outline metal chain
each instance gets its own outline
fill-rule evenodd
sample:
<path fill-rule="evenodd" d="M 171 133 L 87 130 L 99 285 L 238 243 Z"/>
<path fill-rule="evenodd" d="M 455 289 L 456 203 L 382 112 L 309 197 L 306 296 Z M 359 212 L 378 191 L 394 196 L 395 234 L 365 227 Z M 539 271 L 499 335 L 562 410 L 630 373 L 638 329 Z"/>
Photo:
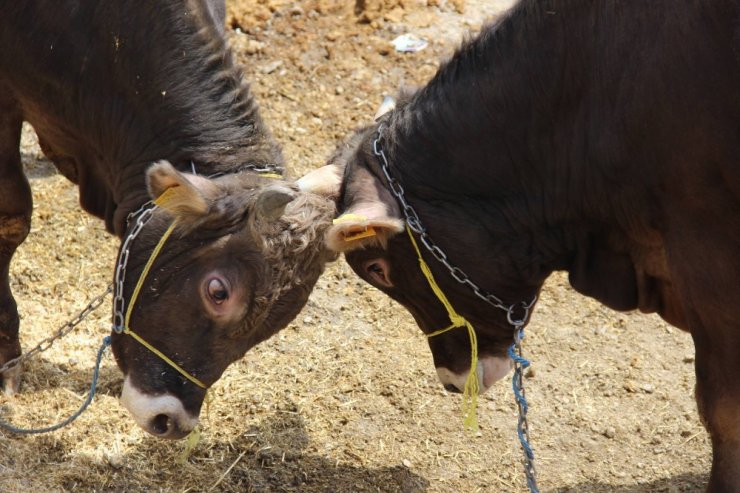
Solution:
<path fill-rule="evenodd" d="M 373 152 L 380 161 L 382 170 L 391 191 L 400 204 L 408 226 L 414 233 L 418 234 L 423 245 L 438 261 L 444 265 L 455 280 L 471 289 L 476 296 L 493 306 L 506 312 L 508 323 L 515 329 L 514 342 L 509 349 L 509 355 L 514 363 L 513 389 L 519 412 L 518 427 L 518 436 L 524 452 L 524 466 L 528 487 L 532 493 L 540 493 L 537 486 L 533 451 L 530 445 L 527 415 L 528 406 L 524 395 L 523 378 L 523 371 L 530 365 L 529 361 L 522 357 L 521 341 L 524 336 L 523 328 L 527 321 L 530 311 L 537 299 L 536 294 L 531 301 L 506 305 L 502 299 L 482 289 L 460 268 L 452 264 L 445 253 L 431 238 L 422 224 L 417 212 L 406 200 L 403 186 L 391 175 L 389 162 L 381 145 L 383 124 L 379 124 L 373 144 Z M 522 315 L 517 317 L 515 310 L 522 309 Z"/>
<path fill-rule="evenodd" d="M 72 319 L 63 325 L 51 336 L 43 340 L 35 347 L 20 356 L 10 360 L 0 367 L 0 374 L 4 373 L 14 368 L 36 354 L 45 351 L 51 347 L 56 340 L 64 336 L 72 330 L 88 316 L 94 311 L 101 306 L 106 296 L 113 291 L 113 285 L 111 282 L 103 293 L 93 298 L 84 309 L 80 312 Z"/>
<path fill-rule="evenodd" d="M 381 145 L 383 124 L 380 124 L 377 130 L 376 137 L 373 143 L 373 152 L 380 160 L 383 173 L 393 194 L 398 200 L 401 206 L 408 225 L 414 233 L 418 234 L 423 245 L 436 259 L 446 267 L 454 279 L 460 283 L 469 287 L 477 297 L 497 308 L 507 312 L 507 319 L 512 326 L 522 325 L 526 322 L 530 310 L 537 300 L 536 295 L 529 303 L 524 302 L 506 305 L 503 300 L 479 287 L 462 269 L 452 264 L 445 253 L 431 238 L 422 224 L 417 212 L 407 201 L 405 197 L 405 192 L 401 184 L 390 174 L 389 162 Z M 522 317 L 516 317 L 515 312 L 520 306 L 523 311 Z"/>
<path fill-rule="evenodd" d="M 514 363 L 514 373 L 512 379 L 512 386 L 518 409 L 519 416 L 517 424 L 517 433 L 524 454 L 523 463 L 528 486 L 532 493 L 539 493 L 536 481 L 536 472 L 534 462 L 534 453 L 530 443 L 530 438 L 528 421 L 527 417 L 528 407 L 523 382 L 524 370 L 530 366 L 530 361 L 523 357 L 521 343 L 524 337 L 524 329 L 522 325 L 518 325 L 516 329 L 514 337 L 515 341 L 510 347 L 508 351 L 510 357 Z"/>
<path fill-rule="evenodd" d="M 232 174 L 244 171 L 252 171 L 261 174 L 271 174 L 284 175 L 285 169 L 284 167 L 273 164 L 256 165 L 252 164 L 248 164 L 239 170 L 230 172 L 227 174 Z M 227 173 L 223 172 L 220 172 L 207 176 L 209 179 L 216 178 L 226 175 Z M 191 160 L 191 164 L 193 167 L 193 174 L 197 174 L 195 171 L 195 166 Z"/>
<path fill-rule="evenodd" d="M 267 173 L 271 173 L 283 175 L 285 170 L 284 167 L 279 166 L 275 164 L 266 164 L 259 166 L 250 164 L 244 166 L 243 170 L 250 170 L 255 172 L 259 174 Z"/>
<path fill-rule="evenodd" d="M 127 227 L 129 226 L 131 219 L 136 218 L 136 222 L 129 234 L 126 237 L 121 247 L 115 270 L 114 279 L 115 291 L 113 303 L 113 323 L 112 330 L 117 333 L 123 332 L 125 323 L 124 319 L 125 301 L 123 295 L 126 270 L 130 253 L 130 247 L 132 243 L 152 216 L 155 206 L 151 201 L 145 204 L 139 209 L 131 214 L 127 218 Z"/>

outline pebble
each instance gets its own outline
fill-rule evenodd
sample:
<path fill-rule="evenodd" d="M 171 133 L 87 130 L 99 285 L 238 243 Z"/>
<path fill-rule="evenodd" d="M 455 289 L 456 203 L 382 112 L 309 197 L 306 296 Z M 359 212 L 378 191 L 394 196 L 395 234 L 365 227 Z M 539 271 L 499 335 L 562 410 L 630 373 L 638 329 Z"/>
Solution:
<path fill-rule="evenodd" d="M 273 72 L 279 68 L 283 63 L 280 59 L 275 61 L 271 62 L 262 67 L 262 72 L 266 74 L 269 74 Z"/>
<path fill-rule="evenodd" d="M 412 468 L 412 462 L 407 459 L 403 459 L 402 462 L 403 465 L 407 468 Z"/>
<path fill-rule="evenodd" d="M 259 41 L 253 40 L 249 40 L 246 45 L 245 52 L 250 55 L 253 55 L 263 50 L 265 46 L 265 43 Z"/>
<path fill-rule="evenodd" d="M 120 469 L 124 466 L 125 460 L 122 454 L 117 453 L 113 453 L 115 454 L 111 454 L 108 458 L 108 461 L 109 465 L 115 469 Z"/>

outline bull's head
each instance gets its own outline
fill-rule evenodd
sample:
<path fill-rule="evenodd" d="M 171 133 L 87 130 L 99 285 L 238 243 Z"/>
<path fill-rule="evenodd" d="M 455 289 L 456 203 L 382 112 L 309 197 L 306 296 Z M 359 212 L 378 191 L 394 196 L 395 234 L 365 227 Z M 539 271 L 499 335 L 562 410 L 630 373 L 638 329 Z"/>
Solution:
<path fill-rule="evenodd" d="M 303 307 L 326 262 L 334 257 L 315 238 L 321 238 L 334 213 L 334 204 L 316 195 L 303 193 L 282 181 L 262 178 L 252 173 L 241 173 L 212 179 L 178 172 L 166 161 L 151 166 L 147 176 L 150 195 L 155 199 L 167 195 L 129 245 L 128 262 L 118 267 L 126 273 L 121 293 L 125 303 L 133 302 L 127 328 L 170 360 L 174 365 L 157 355 L 129 333 L 114 333 L 112 345 L 117 362 L 125 376 L 121 400 L 140 426 L 151 433 L 164 438 L 181 438 L 196 426 L 206 390 L 221 376 L 228 365 L 243 356 L 248 349 L 285 327 Z M 173 221 L 176 226 L 155 257 L 151 253 Z M 139 278 L 143 280 L 138 297 L 131 298 Z M 144 266 L 151 257 L 151 269 L 142 277 Z M 129 227 L 129 235 L 136 222 L 135 217 Z"/>
<path fill-rule="evenodd" d="M 359 276 L 403 305 L 413 316 L 424 333 L 430 334 L 450 325 L 450 315 L 433 291 L 420 266 L 418 255 L 405 231 L 405 216 L 384 175 L 381 159 L 375 152 L 376 124 L 357 131 L 330 159 L 329 163 L 298 180 L 299 188 L 335 198 L 340 215 L 324 237 L 329 248 L 344 255 L 347 262 Z M 542 278 L 522 280 L 507 256 L 495 254 L 510 238 L 493 238 L 477 208 L 465 204 L 467 198 L 448 194 L 436 194 L 437 188 L 426 179 L 424 186 L 415 187 L 414 176 L 405 173 L 402 185 L 406 190 L 406 200 L 414 207 L 425 227 L 450 258 L 484 287 L 508 300 L 532 300 L 542 284 Z M 471 323 L 477 334 L 479 359 L 476 368 L 481 393 L 512 368 L 506 350 L 513 341 L 514 331 L 505 311 L 495 307 L 476 297 L 470 287 L 454 279 L 447 268 L 422 247 L 422 254 L 442 291 L 457 311 Z M 462 391 L 471 369 L 471 345 L 468 332 L 462 327 L 428 339 L 440 380 L 449 391 Z M 385 144 L 394 144 L 390 131 L 384 138 Z M 386 102 L 377 117 L 393 107 Z M 389 159 L 393 160 L 392 150 L 386 148 Z M 397 162 L 396 171 L 404 164 Z"/>

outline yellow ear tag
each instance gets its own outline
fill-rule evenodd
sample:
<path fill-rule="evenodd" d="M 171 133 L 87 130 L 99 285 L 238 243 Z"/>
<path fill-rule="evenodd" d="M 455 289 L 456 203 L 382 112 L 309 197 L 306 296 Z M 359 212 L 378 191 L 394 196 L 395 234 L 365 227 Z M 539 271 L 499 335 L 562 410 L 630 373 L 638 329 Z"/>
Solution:
<path fill-rule="evenodd" d="M 333 220 L 333 224 L 337 224 L 348 221 L 366 221 L 369 219 L 365 216 L 351 213 L 347 213 L 338 217 Z"/>
<path fill-rule="evenodd" d="M 372 226 L 368 226 L 359 231 L 345 233 L 343 239 L 348 242 L 355 241 L 360 239 L 374 236 L 377 234 L 375 230 Z M 357 214 L 347 213 L 333 220 L 333 224 L 336 224 L 348 221 L 368 221 L 367 217 Z"/>
<path fill-rule="evenodd" d="M 376 231 L 373 227 L 369 226 L 364 229 L 364 230 L 353 233 L 347 234 L 344 235 L 343 239 L 348 242 L 355 241 L 364 238 L 371 237 L 376 235 Z"/>
<path fill-rule="evenodd" d="M 180 185 L 176 185 L 168 188 L 163 192 L 154 200 L 154 204 L 161 207 L 166 208 L 166 204 L 179 192 Z"/>

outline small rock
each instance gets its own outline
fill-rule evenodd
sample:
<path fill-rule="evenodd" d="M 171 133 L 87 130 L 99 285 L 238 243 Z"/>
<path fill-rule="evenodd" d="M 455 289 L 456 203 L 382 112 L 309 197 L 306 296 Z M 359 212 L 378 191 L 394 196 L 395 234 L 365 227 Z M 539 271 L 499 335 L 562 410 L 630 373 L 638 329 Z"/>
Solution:
<path fill-rule="evenodd" d="M 336 31 L 332 31 L 327 34 L 326 35 L 326 39 L 330 41 L 335 41 L 343 36 L 342 32 L 339 30 L 334 30 Z"/>
<path fill-rule="evenodd" d="M 265 43 L 259 41 L 253 40 L 249 40 L 246 45 L 245 52 L 250 55 L 253 55 L 263 50 L 265 46 Z"/>
<path fill-rule="evenodd" d="M 407 459 L 403 459 L 402 462 L 403 465 L 407 468 L 412 468 L 412 462 Z"/>
<path fill-rule="evenodd" d="M 281 60 L 276 60 L 262 67 L 261 71 L 266 74 L 269 74 L 273 72 L 279 68 L 283 63 Z"/>
<path fill-rule="evenodd" d="M 125 461 L 123 455 L 118 453 L 113 453 L 115 454 L 111 454 L 108 458 L 108 461 L 109 465 L 115 469 L 121 469 L 124 465 Z"/>
<path fill-rule="evenodd" d="M 693 363 L 695 360 L 695 356 L 692 354 L 691 354 L 684 356 L 684 357 L 682 361 L 685 363 Z"/>
<path fill-rule="evenodd" d="M 604 430 L 603 435 L 606 437 L 610 439 L 614 438 L 616 434 L 616 431 L 614 427 L 608 427 Z"/>
<path fill-rule="evenodd" d="M 338 95 L 340 95 L 344 93 L 344 88 L 341 86 L 337 86 L 335 89 L 335 93 Z"/>
<path fill-rule="evenodd" d="M 644 391 L 644 392 L 648 394 L 652 394 L 653 393 L 655 389 L 653 385 L 651 384 L 644 384 L 640 386 L 640 389 Z"/>

